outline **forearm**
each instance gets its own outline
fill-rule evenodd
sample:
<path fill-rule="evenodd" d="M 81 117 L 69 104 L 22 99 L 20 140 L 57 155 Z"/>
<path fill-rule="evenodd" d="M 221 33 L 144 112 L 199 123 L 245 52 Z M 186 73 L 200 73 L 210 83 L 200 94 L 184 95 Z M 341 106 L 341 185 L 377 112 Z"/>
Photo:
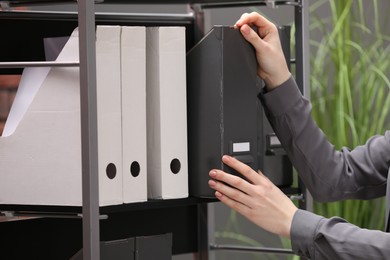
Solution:
<path fill-rule="evenodd" d="M 291 230 L 291 238 L 292 248 L 295 253 L 301 256 L 307 257 L 313 260 L 324 259 L 387 259 L 390 254 L 390 234 L 379 231 L 363 229 L 351 224 L 340 218 L 332 218 L 328 219 L 303 210 L 299 210 L 294 214 Z"/>
<path fill-rule="evenodd" d="M 379 166 L 380 162 L 375 162 L 371 160 L 384 160 L 378 156 L 372 156 L 374 159 L 367 155 L 373 150 L 359 148 L 352 152 L 345 148 L 338 152 L 334 147 L 327 139 L 324 133 L 320 130 L 311 116 L 311 106 L 309 101 L 303 97 L 299 91 L 292 76 L 288 81 L 284 83 L 279 87 L 268 93 L 259 95 L 265 108 L 267 116 L 274 130 L 282 144 L 294 166 L 297 170 L 301 178 L 316 200 L 323 201 L 329 201 L 350 198 L 363 198 L 367 199 L 384 195 L 385 191 L 387 170 L 385 165 Z M 367 165 L 374 165 L 371 169 L 367 169 Z M 382 170 L 375 171 L 376 166 Z"/>

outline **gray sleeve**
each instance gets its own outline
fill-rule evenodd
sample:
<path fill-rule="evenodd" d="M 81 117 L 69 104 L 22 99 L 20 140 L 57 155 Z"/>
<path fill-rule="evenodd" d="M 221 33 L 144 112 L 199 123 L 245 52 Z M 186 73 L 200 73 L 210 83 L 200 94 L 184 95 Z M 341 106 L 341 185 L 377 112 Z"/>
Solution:
<path fill-rule="evenodd" d="M 262 93 L 258 96 L 262 102 L 269 120 L 274 130 L 303 182 L 317 201 L 332 201 L 344 199 L 369 199 L 384 196 L 386 192 L 386 183 L 390 161 L 390 130 L 383 135 L 375 136 L 368 140 L 366 144 L 351 150 L 345 147 L 340 150 L 336 150 L 316 124 L 311 115 L 311 104 L 306 98 L 302 96 L 293 78 L 292 77 L 279 87 L 267 93 Z"/>
<path fill-rule="evenodd" d="M 307 211 L 299 210 L 294 214 L 291 230 L 291 239 L 293 251 L 298 255 L 306 257 L 313 260 L 328 259 L 387 259 L 390 255 L 390 233 L 372 230 L 362 229 L 345 221 L 344 219 L 335 217 L 328 219 Z"/>

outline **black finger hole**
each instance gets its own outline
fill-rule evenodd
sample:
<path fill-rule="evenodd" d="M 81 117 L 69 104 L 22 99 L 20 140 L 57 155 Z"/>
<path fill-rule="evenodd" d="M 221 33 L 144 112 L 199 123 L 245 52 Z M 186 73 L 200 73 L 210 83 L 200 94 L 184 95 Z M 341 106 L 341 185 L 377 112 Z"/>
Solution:
<path fill-rule="evenodd" d="M 179 173 L 180 169 L 181 169 L 181 165 L 180 161 L 176 158 L 172 160 L 170 164 L 170 168 L 172 172 L 172 173 L 176 174 Z"/>
<path fill-rule="evenodd" d="M 115 164 L 111 163 L 109 163 L 106 168 L 106 174 L 109 179 L 114 179 L 116 176 L 117 170 Z"/>
<path fill-rule="evenodd" d="M 130 168 L 130 172 L 133 177 L 137 177 L 139 175 L 140 171 L 140 164 L 136 161 L 135 161 L 131 164 Z"/>

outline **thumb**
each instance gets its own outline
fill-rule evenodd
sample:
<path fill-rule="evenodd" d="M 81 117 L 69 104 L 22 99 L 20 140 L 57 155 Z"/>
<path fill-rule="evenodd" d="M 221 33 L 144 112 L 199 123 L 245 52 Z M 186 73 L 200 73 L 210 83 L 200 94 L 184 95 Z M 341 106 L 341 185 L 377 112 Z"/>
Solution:
<path fill-rule="evenodd" d="M 240 27 L 240 29 L 241 33 L 246 40 L 250 43 L 252 44 L 252 45 L 256 50 L 257 51 L 263 47 L 261 46 L 265 44 L 264 43 L 262 39 L 260 37 L 249 25 L 245 24 Z"/>

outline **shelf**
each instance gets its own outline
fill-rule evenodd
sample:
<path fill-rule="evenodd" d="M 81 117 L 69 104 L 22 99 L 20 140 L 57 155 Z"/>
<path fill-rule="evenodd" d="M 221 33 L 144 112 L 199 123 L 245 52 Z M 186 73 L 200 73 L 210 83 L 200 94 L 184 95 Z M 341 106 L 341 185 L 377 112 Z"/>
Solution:
<path fill-rule="evenodd" d="M 187 197 L 189 198 L 158 200 L 149 200 L 145 202 L 140 202 L 117 205 L 105 206 L 100 206 L 100 214 L 122 213 L 126 212 L 150 210 L 179 207 L 193 206 L 200 204 L 218 202 L 217 198 L 203 198 Z M 54 218 L 57 213 L 60 217 L 68 215 L 70 216 L 82 213 L 82 207 L 74 206 L 58 206 L 36 205 L 24 205 L 4 204 L 0 204 L 0 211 L 16 212 L 20 215 L 40 215 L 47 214 Z M 293 187 L 280 188 L 286 195 L 293 195 L 300 194 L 300 189 Z"/>
<path fill-rule="evenodd" d="M 193 15 L 189 13 L 177 14 L 148 13 L 139 13 L 99 12 L 95 12 L 95 19 L 97 23 L 121 23 L 125 22 L 128 24 L 135 24 L 152 25 L 154 24 L 163 25 L 167 24 L 172 25 L 176 24 L 185 25 L 193 24 L 194 19 Z M 44 11 L 23 11 L 1 12 L 0 10 L 0 19 L 25 20 L 33 20 L 56 21 L 72 21 L 77 22 L 77 12 L 66 12 Z"/>
<path fill-rule="evenodd" d="M 168 233 L 173 233 L 173 241 L 172 254 L 178 254 L 198 252 L 198 243 L 199 229 L 201 225 L 199 207 L 208 203 L 218 201 L 215 199 L 190 198 L 163 200 L 152 200 L 145 202 L 100 207 L 100 241 L 112 241 L 137 236 L 144 236 Z M 10 234 L 0 239 L 0 244 L 9 249 L 15 241 L 26 246 L 29 250 L 21 252 L 15 252 L 16 259 L 32 258 L 37 259 L 57 259 L 59 251 L 66 260 L 82 247 L 81 239 L 82 215 L 82 207 L 62 206 L 20 205 L 0 205 L 0 211 L 14 212 L 16 216 L 33 218 L 21 218 L 17 221 L 0 222 L 0 228 L 4 234 Z M 62 247 L 65 242 L 66 248 Z M 48 238 L 55 238 L 54 240 Z"/>
<path fill-rule="evenodd" d="M 179 199 L 155 200 L 150 200 L 146 202 L 140 202 L 117 205 L 105 206 L 100 207 L 100 214 L 117 213 L 142 210 L 151 210 L 164 208 L 181 207 L 196 205 L 202 203 L 216 202 L 218 199 L 208 198 L 198 198 L 191 197 L 187 198 Z M 17 212 L 21 214 L 37 214 L 41 213 L 54 214 L 78 214 L 82 212 L 82 207 L 76 206 L 58 206 L 36 205 L 24 205 L 6 204 L 2 204 L 0 207 L 0 211 L 13 211 Z"/>
<path fill-rule="evenodd" d="M 8 51 L 0 52 L 0 62 L 32 62 L 45 61 L 45 54 L 43 42 L 44 38 L 69 36 L 78 25 L 78 19 L 77 12 L 62 12 L 40 11 L 24 11 L 0 12 L 0 26 L 4 35 L 15 35 L 5 41 L 0 42 L 0 49 Z M 96 25 L 112 25 L 116 24 L 127 25 L 135 25 L 154 26 L 159 25 L 174 26 L 176 25 L 185 26 L 188 33 L 186 41 L 188 50 L 193 45 L 194 17 L 192 14 L 156 14 L 150 13 L 146 14 L 130 13 L 104 13 L 96 12 L 95 17 Z M 21 74 L 22 70 L 18 65 L 11 64 L 6 64 L 0 65 L 0 74 Z M 23 47 L 28 40 L 29 48 Z M 13 34 L 16 30 L 18 34 Z M 31 52 L 32 48 L 35 52 Z"/>
<path fill-rule="evenodd" d="M 276 4 L 290 2 L 298 2 L 293 0 L 289 1 L 275 0 L 248 0 L 244 1 L 234 0 L 95 0 L 96 5 L 97 4 L 144 4 L 190 4 L 226 4 L 233 5 L 264 4 L 271 4 L 275 3 Z M 8 4 L 11 6 L 42 5 L 53 4 L 74 3 L 78 2 L 75 0 L 21 0 L 9 1 L 11 0 L 6 1 L 2 0 L 0 3 Z"/>
<path fill-rule="evenodd" d="M 197 199 L 190 198 L 181 200 L 163 201 L 165 203 L 153 202 L 143 203 L 144 210 L 140 210 L 133 208 L 129 210 L 120 206 L 107 208 L 110 211 L 105 218 L 101 218 L 99 222 L 100 229 L 99 233 L 100 241 L 113 241 L 138 236 L 145 236 L 169 233 L 173 233 L 172 248 L 172 254 L 194 253 L 198 251 L 198 243 L 199 229 L 202 224 L 199 220 L 199 205 Z M 63 217 L 45 217 L 21 218 L 21 220 L 15 221 L 0 222 L 0 228 L 3 235 L 0 239 L 3 255 L 11 256 L 15 259 L 68 259 L 82 248 L 82 233 L 83 221 L 81 217 L 76 217 L 70 213 L 61 212 Z M 64 210 L 67 208 L 61 207 L 46 207 L 46 209 L 53 210 Z M 23 245 L 24 250 L 15 250 L 15 244 Z M 165 202 L 171 206 L 166 207 Z M 1 210 L 4 206 L 0 206 Z"/>

